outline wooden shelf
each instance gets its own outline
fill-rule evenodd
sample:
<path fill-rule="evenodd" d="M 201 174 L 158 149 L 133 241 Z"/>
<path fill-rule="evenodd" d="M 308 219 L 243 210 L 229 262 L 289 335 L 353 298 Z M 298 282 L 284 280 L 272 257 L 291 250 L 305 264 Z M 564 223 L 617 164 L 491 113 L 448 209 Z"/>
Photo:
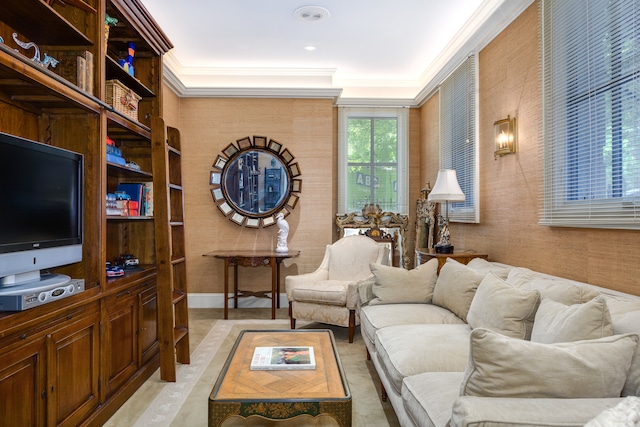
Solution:
<path fill-rule="evenodd" d="M 109 215 L 108 214 L 107 219 L 111 221 L 153 221 L 155 217 L 151 216 L 135 216 L 113 215 Z"/>
<path fill-rule="evenodd" d="M 107 80 L 113 79 L 117 79 L 130 89 L 143 98 L 155 97 L 156 95 L 153 91 L 145 86 L 142 82 L 133 76 L 129 75 L 118 63 L 117 61 L 109 56 L 106 56 L 106 76 Z"/>
<path fill-rule="evenodd" d="M 107 114 L 106 112 L 108 123 L 109 133 L 112 138 L 119 134 L 123 137 L 130 138 L 134 135 L 139 138 L 144 138 L 149 141 L 151 137 L 151 129 L 148 127 L 140 123 L 135 121 L 119 112 L 115 111 L 112 107 L 107 105 L 108 109 Z"/>
<path fill-rule="evenodd" d="M 128 178 L 146 180 L 150 180 L 153 176 L 151 173 L 115 163 L 109 162 L 107 160 L 107 166 L 109 170 L 109 174 L 116 176 L 120 178 Z"/>
<path fill-rule="evenodd" d="M 5 45 L 0 43 L 0 90 L 13 102 L 25 106 L 32 111 L 48 109 L 49 110 L 76 108 L 82 111 L 99 113 L 108 105 L 83 91 L 73 84 L 51 71 L 46 69 L 30 59 L 12 50 Z"/>
<path fill-rule="evenodd" d="M 159 283 L 161 261 L 171 268 L 171 258 L 157 258 L 157 241 L 171 241 L 170 229 L 167 225 L 167 206 L 158 208 L 155 216 L 106 216 L 104 199 L 123 182 L 145 182 L 166 188 L 168 178 L 154 167 L 154 135 L 150 124 L 162 116 L 162 56 L 173 46 L 139 0 L 86 0 L 87 9 L 75 7 L 71 2 L 44 0 L 3 0 L 0 9 L 0 28 L 5 42 L 0 44 L 0 131 L 80 153 L 84 158 L 82 211 L 84 234 L 82 261 L 52 269 L 52 272 L 85 279 L 85 291 L 23 312 L 0 312 L 0 357 L 19 369 L 5 370 L 0 382 L 0 389 L 11 390 L 17 384 L 25 385 L 18 394 L 2 396 L 12 411 L 0 413 L 0 425 L 102 425 L 160 365 L 160 325 L 170 322 L 178 328 L 166 338 L 171 344 L 177 338 L 181 344 L 173 347 L 180 363 L 189 363 L 188 322 L 183 322 L 187 299 L 183 262 L 176 267 L 179 277 L 175 291 L 162 279 Z M 139 118 L 135 120 L 115 110 L 106 102 L 104 90 L 107 79 L 117 79 L 143 97 L 138 106 Z M 126 270 L 122 277 L 106 278 L 105 264 L 126 253 L 134 254 L 141 262 L 140 269 Z M 127 161 L 138 163 L 140 170 L 106 161 L 106 137 L 113 139 Z M 45 53 L 60 61 L 59 66 L 47 68 L 32 59 L 36 50 L 19 48 L 11 35 L 15 32 L 19 41 L 37 44 L 42 60 Z M 136 42 L 135 77 L 126 73 L 116 61 L 126 49 L 129 41 Z M 91 85 L 86 91 L 75 84 L 83 85 L 81 69 L 77 68 L 76 54 L 88 62 L 93 72 Z M 159 285 L 164 285 L 170 298 L 175 299 L 177 316 L 161 309 Z M 105 41 L 105 12 L 118 19 L 118 25 L 111 28 Z M 163 139 L 167 129 L 160 129 Z"/>
<path fill-rule="evenodd" d="M 44 2 L 37 0 L 3 0 L 2 5 L 2 21 L 8 24 L 17 31 L 28 37 L 37 44 L 56 45 L 93 45 L 93 41 L 77 29 L 53 8 Z"/>

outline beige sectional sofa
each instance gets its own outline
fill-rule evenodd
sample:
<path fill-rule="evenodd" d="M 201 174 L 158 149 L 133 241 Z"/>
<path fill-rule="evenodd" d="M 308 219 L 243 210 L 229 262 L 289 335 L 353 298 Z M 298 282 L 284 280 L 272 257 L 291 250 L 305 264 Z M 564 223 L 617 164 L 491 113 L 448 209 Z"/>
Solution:
<path fill-rule="evenodd" d="M 388 397 L 402 426 L 582 426 L 597 417 L 617 416 L 628 407 L 632 408 L 630 417 L 640 415 L 626 396 L 640 396 L 640 352 L 638 342 L 640 331 L 640 297 L 515 267 L 474 259 L 466 266 L 449 258 L 438 275 L 436 259 L 409 271 L 383 265 L 371 265 L 374 276 L 359 287 L 361 331 L 372 362 L 382 382 L 384 399 Z"/>

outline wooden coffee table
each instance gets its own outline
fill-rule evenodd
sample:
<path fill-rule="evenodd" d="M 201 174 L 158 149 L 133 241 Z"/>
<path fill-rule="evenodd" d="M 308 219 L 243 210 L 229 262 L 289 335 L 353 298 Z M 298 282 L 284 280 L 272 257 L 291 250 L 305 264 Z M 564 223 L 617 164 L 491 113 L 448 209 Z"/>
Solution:
<path fill-rule="evenodd" d="M 226 420 L 231 421 L 246 420 L 250 417 L 259 417 L 277 421 L 300 417 L 303 424 L 305 417 L 330 416 L 342 427 L 351 426 L 352 414 L 352 398 L 341 364 L 332 330 L 246 330 L 241 332 L 216 382 L 209 399 L 208 426 L 213 427 L 224 426 Z M 316 370 L 251 370 L 250 365 L 255 347 L 266 347 L 269 346 L 313 346 L 316 360 Z"/>

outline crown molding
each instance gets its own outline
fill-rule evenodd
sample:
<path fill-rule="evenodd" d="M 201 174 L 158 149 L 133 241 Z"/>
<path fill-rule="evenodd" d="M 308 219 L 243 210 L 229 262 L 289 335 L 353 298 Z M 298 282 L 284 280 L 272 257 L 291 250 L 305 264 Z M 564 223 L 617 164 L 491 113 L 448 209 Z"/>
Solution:
<path fill-rule="evenodd" d="M 424 73 L 415 80 L 390 81 L 382 80 L 343 80 L 335 78 L 336 70 L 329 68 L 318 69 L 248 68 L 183 67 L 171 51 L 163 56 L 164 80 L 168 87 L 181 97 L 287 98 L 332 98 L 336 105 L 369 105 L 419 107 L 437 90 L 441 82 L 471 53 L 480 51 L 535 0 L 485 0 L 478 9 Z"/>
<path fill-rule="evenodd" d="M 527 8 L 532 4 L 535 0 L 488 0 L 481 5 L 478 11 L 443 51 L 443 52 L 427 71 L 421 76 L 422 88 L 415 98 L 415 104 L 419 106 L 435 93 L 444 79 L 456 69 L 470 54 L 480 51 L 487 45 Z"/>

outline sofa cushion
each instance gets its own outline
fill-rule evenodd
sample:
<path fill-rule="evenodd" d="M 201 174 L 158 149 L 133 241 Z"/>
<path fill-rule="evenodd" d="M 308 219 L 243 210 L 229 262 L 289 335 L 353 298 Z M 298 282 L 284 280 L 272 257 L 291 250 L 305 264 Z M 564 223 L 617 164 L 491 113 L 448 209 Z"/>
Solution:
<path fill-rule="evenodd" d="M 324 280 L 297 287 L 293 290 L 293 297 L 295 301 L 328 305 L 346 306 L 348 281 L 334 280 Z"/>
<path fill-rule="evenodd" d="M 486 274 L 491 272 L 502 279 L 506 279 L 511 268 L 508 267 L 496 265 L 482 258 L 475 258 L 471 260 L 465 265 L 481 273 Z"/>
<path fill-rule="evenodd" d="M 442 267 L 439 274 L 434 291 L 433 299 L 432 303 L 448 309 L 462 319 L 466 321 L 466 317 L 478 286 L 484 277 L 484 274 L 477 271 L 450 258 L 449 257 Z"/>
<path fill-rule="evenodd" d="M 566 305 L 547 298 L 543 299 L 536 314 L 531 337 L 531 341 L 543 343 L 555 343 L 594 339 L 613 335 L 613 327 L 611 318 L 604 296 L 598 296 L 583 304 Z"/>
<path fill-rule="evenodd" d="M 464 324 L 464 322 L 447 309 L 431 304 L 391 304 L 389 305 L 380 305 L 363 307 L 360 311 L 361 323 L 361 332 L 367 343 L 375 345 L 376 330 L 391 326 L 415 324 Z"/>
<path fill-rule="evenodd" d="M 447 426 L 452 414 L 451 408 L 459 393 L 460 384 L 464 376 L 464 372 L 429 372 L 404 378 L 401 393 L 404 407 L 409 417 L 416 426 Z"/>
<path fill-rule="evenodd" d="M 535 399 L 527 398 L 500 398 L 463 396 L 456 399 L 453 405 L 451 427 L 523 427 L 527 426 L 548 427 L 581 427 L 604 409 L 615 406 L 622 398 L 572 399 L 540 398 Z"/>
<path fill-rule="evenodd" d="M 590 300 L 599 294 L 597 290 L 587 286 L 583 286 L 569 280 L 547 276 L 525 268 L 516 267 L 510 270 L 506 280 L 509 284 L 522 289 L 538 290 L 543 298 L 549 298 L 567 305 L 583 303 Z"/>
<path fill-rule="evenodd" d="M 539 291 L 519 289 L 510 285 L 490 271 L 485 277 L 480 284 L 470 306 L 467 318 L 467 322 L 471 328 L 483 327 L 514 338 L 530 339 L 534 319 L 540 300 Z"/>
<path fill-rule="evenodd" d="M 467 361 L 467 356 L 469 349 L 469 335 L 471 330 L 467 324 L 451 325 L 408 325 L 392 326 L 380 329 L 376 334 L 375 345 L 377 358 L 385 373 L 384 374 L 392 385 L 396 394 L 401 394 L 402 381 L 406 377 L 425 372 L 464 372 Z"/>
<path fill-rule="evenodd" d="M 640 310 L 634 311 L 625 311 L 620 314 L 614 314 L 612 311 L 612 319 L 615 334 L 634 333 L 640 334 Z M 640 344 L 639 344 L 634 356 L 629 374 L 622 395 L 627 396 L 633 395 L 640 396 Z M 611 311 L 611 300 L 607 295 L 607 304 Z M 629 301 L 629 307 L 633 303 Z M 619 304 L 618 306 L 614 308 L 619 308 Z"/>
<path fill-rule="evenodd" d="M 519 397 L 542 398 L 546 397 L 571 398 L 619 397 L 626 380 L 631 363 L 631 359 L 638 343 L 638 335 L 632 334 L 619 335 L 592 340 L 553 344 L 544 344 L 507 337 L 483 328 L 472 330 L 469 357 L 469 361 L 461 387 L 461 395 L 493 397 Z"/>
<path fill-rule="evenodd" d="M 370 267 L 375 277 L 375 282 L 372 288 L 372 291 L 375 297 L 369 303 L 369 305 L 403 303 L 430 303 L 432 299 L 434 289 L 437 278 L 437 274 L 438 260 L 434 258 L 426 263 L 419 266 L 411 270 L 378 264 L 371 264 Z"/>

